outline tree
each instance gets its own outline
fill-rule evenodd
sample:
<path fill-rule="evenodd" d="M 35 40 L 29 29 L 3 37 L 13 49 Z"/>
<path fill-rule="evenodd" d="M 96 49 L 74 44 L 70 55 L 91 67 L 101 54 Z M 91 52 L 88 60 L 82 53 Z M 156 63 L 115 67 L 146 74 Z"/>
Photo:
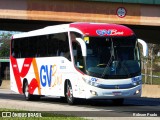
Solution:
<path fill-rule="evenodd" d="M 10 50 L 10 42 L 12 34 L 8 32 L 7 33 L 3 32 L 0 36 L 0 57 L 3 58 L 9 58 Z"/>

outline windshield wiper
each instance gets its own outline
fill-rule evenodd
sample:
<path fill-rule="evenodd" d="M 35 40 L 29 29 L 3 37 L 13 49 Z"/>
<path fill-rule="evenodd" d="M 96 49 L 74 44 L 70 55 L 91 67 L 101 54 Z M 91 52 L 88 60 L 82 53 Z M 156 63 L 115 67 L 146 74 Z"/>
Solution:
<path fill-rule="evenodd" d="M 111 40 L 111 52 L 110 50 L 111 56 L 105 68 L 104 69 L 104 70 L 101 76 L 103 78 L 105 75 L 108 67 L 115 58 L 114 51 L 114 47 L 112 37 Z"/>
<path fill-rule="evenodd" d="M 112 61 L 112 57 L 111 55 L 110 59 L 107 64 L 105 68 L 104 69 L 103 73 L 102 73 L 101 77 L 102 79 L 105 75 L 108 67 L 111 63 Z"/>
<path fill-rule="evenodd" d="M 111 52 L 110 50 L 111 56 L 105 68 L 104 69 L 103 73 L 102 74 L 101 76 L 103 79 L 106 74 L 107 70 L 111 63 L 112 63 L 112 68 L 111 66 L 110 72 L 116 72 L 114 73 L 116 76 L 116 73 L 118 69 L 118 67 L 121 67 L 126 73 L 129 78 L 131 75 L 132 74 L 130 74 L 128 69 L 124 63 L 126 61 L 122 61 L 117 57 L 115 57 L 115 53 L 114 44 L 112 38 L 111 39 Z M 114 59 L 117 58 L 117 60 Z"/>

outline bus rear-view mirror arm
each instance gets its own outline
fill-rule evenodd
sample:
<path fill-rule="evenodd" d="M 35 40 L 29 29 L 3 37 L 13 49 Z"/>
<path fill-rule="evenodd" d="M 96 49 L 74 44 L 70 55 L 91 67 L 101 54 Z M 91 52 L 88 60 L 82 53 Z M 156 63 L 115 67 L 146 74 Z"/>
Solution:
<path fill-rule="evenodd" d="M 77 40 L 78 42 L 81 46 L 82 54 L 84 56 L 86 56 L 86 45 L 84 41 L 82 41 L 84 40 L 80 38 L 76 38 L 76 42 Z"/>
<path fill-rule="evenodd" d="M 148 57 L 148 47 L 147 43 L 143 40 L 142 39 L 138 39 L 138 42 L 142 45 L 143 49 L 143 55 L 144 57 Z"/>

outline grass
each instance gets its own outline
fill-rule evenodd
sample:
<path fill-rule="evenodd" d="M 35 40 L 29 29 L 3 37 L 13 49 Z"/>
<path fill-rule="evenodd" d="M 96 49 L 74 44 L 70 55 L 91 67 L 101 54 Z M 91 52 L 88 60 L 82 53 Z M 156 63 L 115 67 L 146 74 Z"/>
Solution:
<path fill-rule="evenodd" d="M 153 73 L 152 74 L 156 76 L 160 76 L 160 57 L 158 57 L 156 56 L 153 61 L 152 66 L 152 71 Z M 151 83 L 155 85 L 160 85 L 160 78 L 153 77 L 152 79 L 152 83 L 151 81 L 151 77 L 149 76 L 147 76 L 147 80 L 146 83 L 145 82 L 145 80 L 144 75 L 142 80 L 144 81 L 142 82 L 146 84 L 151 84 Z M 143 65 L 145 65 L 146 68 L 147 66 L 147 74 L 150 75 L 151 73 L 150 74 L 151 70 L 151 58 L 149 57 L 147 61 L 149 61 Z M 142 71 L 143 75 L 145 72 L 144 68 Z"/>
<path fill-rule="evenodd" d="M 156 85 L 160 85 L 160 78 L 157 78 L 153 77 L 152 80 L 152 84 Z M 146 84 L 151 84 L 151 77 L 149 76 L 147 76 L 147 79 Z M 160 76 L 160 72 L 153 72 L 153 75 Z M 145 83 L 145 76 L 142 76 L 142 82 Z"/>
<path fill-rule="evenodd" d="M 86 120 L 86 119 L 78 117 L 72 116 L 70 116 L 59 114 L 50 113 L 37 111 L 36 112 L 34 111 L 25 111 L 14 109 L 12 109 L 0 108 L 0 119 L 3 120 Z M 28 117 L 28 113 L 41 113 L 42 115 L 42 117 Z M 2 112 L 11 112 L 13 117 L 2 117 Z M 14 117 L 15 115 L 14 113 L 21 115 L 23 114 L 23 117 Z"/>

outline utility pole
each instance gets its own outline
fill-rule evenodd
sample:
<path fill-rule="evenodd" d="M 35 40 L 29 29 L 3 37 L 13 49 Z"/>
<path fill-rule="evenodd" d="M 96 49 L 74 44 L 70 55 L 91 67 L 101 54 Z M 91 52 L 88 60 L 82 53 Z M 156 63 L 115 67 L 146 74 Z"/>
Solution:
<path fill-rule="evenodd" d="M 147 67 L 148 59 L 146 58 L 144 58 L 145 68 L 145 85 L 147 82 Z"/>
<path fill-rule="evenodd" d="M 151 63 L 150 76 L 151 76 L 150 80 L 150 84 L 154 83 L 153 82 L 153 70 L 152 72 L 153 68 L 153 49 L 154 45 L 152 43 L 151 50 Z"/>

